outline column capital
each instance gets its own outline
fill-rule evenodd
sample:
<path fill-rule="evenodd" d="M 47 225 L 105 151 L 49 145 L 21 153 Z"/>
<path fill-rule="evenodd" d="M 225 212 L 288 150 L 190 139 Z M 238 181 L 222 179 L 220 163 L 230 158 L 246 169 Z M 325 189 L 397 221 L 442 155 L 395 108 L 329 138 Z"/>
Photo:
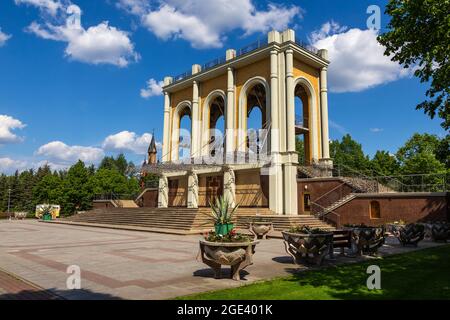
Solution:
<path fill-rule="evenodd" d="M 295 52 L 293 50 L 289 48 L 290 49 L 285 50 L 286 54 L 292 54 Z"/>

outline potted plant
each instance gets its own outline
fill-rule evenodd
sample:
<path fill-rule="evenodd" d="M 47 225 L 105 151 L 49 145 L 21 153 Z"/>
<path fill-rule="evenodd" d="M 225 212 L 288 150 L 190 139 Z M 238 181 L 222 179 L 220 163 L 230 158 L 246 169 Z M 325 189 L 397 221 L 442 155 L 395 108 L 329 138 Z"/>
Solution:
<path fill-rule="evenodd" d="M 221 196 L 216 198 L 214 203 L 210 202 L 211 212 L 206 213 L 213 221 L 215 229 L 215 234 L 224 236 L 228 234 L 232 230 L 234 229 L 234 225 L 232 220 L 235 213 L 239 206 L 237 205 L 232 209 L 229 202 L 225 197 Z"/>
<path fill-rule="evenodd" d="M 270 231 L 273 231 L 273 223 L 259 216 L 251 220 L 249 224 L 249 231 L 256 237 L 254 238 L 262 239 L 266 239 L 267 236 Z"/>
<path fill-rule="evenodd" d="M 373 255 L 378 252 L 378 248 L 382 246 L 385 242 L 385 230 L 384 226 L 372 227 L 374 226 L 368 226 L 364 224 L 354 225 L 356 224 L 348 224 L 344 227 L 352 230 L 352 240 L 354 241 L 357 252 L 358 255 L 365 254 Z"/>
<path fill-rule="evenodd" d="M 234 280 L 240 280 L 240 271 L 253 263 L 252 257 L 255 252 L 255 248 L 259 241 L 254 240 L 245 235 L 238 233 L 234 229 L 224 235 L 219 233 L 212 232 L 205 235 L 204 239 L 200 240 L 200 250 L 199 254 L 203 262 L 212 268 L 216 279 L 221 277 L 221 265 L 227 265 L 231 266 L 231 278 Z"/>
<path fill-rule="evenodd" d="M 328 231 L 317 228 L 313 229 L 307 226 L 303 226 L 299 227 L 294 227 L 287 231 L 282 231 L 286 251 L 293 259 L 294 263 L 299 263 L 303 260 L 307 262 L 313 260 L 316 264 L 321 265 L 326 255 L 329 254 L 332 246 L 333 237 L 333 233 Z"/>
<path fill-rule="evenodd" d="M 52 214 L 52 210 L 51 206 L 47 205 L 42 207 L 41 207 L 40 211 L 39 216 L 43 221 L 51 221 L 53 218 Z"/>
<path fill-rule="evenodd" d="M 412 223 L 405 226 L 400 227 L 392 233 L 397 237 L 397 238 L 402 245 L 404 246 L 408 245 L 412 245 L 417 246 L 420 241 L 424 239 L 425 233 L 425 226 L 421 224 Z"/>

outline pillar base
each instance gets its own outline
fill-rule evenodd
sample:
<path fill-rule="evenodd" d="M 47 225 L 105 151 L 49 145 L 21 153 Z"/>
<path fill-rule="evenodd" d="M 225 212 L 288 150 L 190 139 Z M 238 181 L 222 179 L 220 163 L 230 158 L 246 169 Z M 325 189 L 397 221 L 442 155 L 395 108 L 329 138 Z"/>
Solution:
<path fill-rule="evenodd" d="M 323 158 L 319 160 L 319 168 L 321 172 L 321 176 L 324 177 L 332 177 L 333 173 L 333 162 L 331 158 Z"/>

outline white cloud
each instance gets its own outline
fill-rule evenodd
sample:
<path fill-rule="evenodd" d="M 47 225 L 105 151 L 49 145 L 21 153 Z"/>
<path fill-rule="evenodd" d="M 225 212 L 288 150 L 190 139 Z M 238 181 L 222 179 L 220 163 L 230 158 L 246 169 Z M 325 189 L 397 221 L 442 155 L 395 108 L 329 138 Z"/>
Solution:
<path fill-rule="evenodd" d="M 26 169 L 27 165 L 26 161 L 19 160 L 15 160 L 7 157 L 2 157 L 4 158 L 0 158 L 0 173 L 9 174 L 18 170 L 20 171 Z"/>
<path fill-rule="evenodd" d="M 347 134 L 348 133 L 347 129 L 343 126 L 335 122 L 330 119 L 329 120 L 329 127 L 336 130 L 337 131 L 343 135 Z"/>
<path fill-rule="evenodd" d="M 146 98 L 148 98 L 154 96 L 158 96 L 162 94 L 162 91 L 163 81 L 161 81 L 157 82 L 156 80 L 152 78 L 147 81 L 147 86 L 145 89 L 141 89 L 140 93 L 141 97 Z"/>
<path fill-rule="evenodd" d="M 4 115 L 0 115 L 0 145 L 2 144 L 13 143 L 21 142 L 24 138 L 18 136 L 12 132 L 12 130 L 17 129 L 21 129 L 25 127 L 26 125 L 21 122 L 21 121 L 10 116 Z"/>
<path fill-rule="evenodd" d="M 16 5 L 24 4 L 31 5 L 37 7 L 41 10 L 46 12 L 53 16 L 55 16 L 59 10 L 63 8 L 61 1 L 57 0 L 15 0 Z"/>
<path fill-rule="evenodd" d="M 329 67 L 329 75 L 328 75 L 330 90 L 334 92 L 355 92 L 360 91 L 393 81 L 408 75 L 409 71 L 403 68 L 397 62 L 392 62 L 388 56 L 384 56 L 384 47 L 377 42 L 377 31 L 368 29 L 364 30 L 356 28 L 347 30 L 336 23 L 332 21 L 322 26 L 321 30 L 311 33 L 310 38 L 314 46 L 320 49 L 328 49 L 331 63 Z"/>
<path fill-rule="evenodd" d="M 43 24 L 32 22 L 26 30 L 44 39 L 66 42 L 67 46 L 64 53 L 71 59 L 92 64 L 112 64 L 120 67 L 124 67 L 131 63 L 139 60 L 139 55 L 135 52 L 134 45 L 129 38 L 127 33 L 109 25 L 108 21 L 102 22 L 96 26 L 92 26 L 85 30 L 81 23 L 81 10 L 77 5 L 69 4 L 71 5 L 58 7 L 62 15 L 65 20 L 65 24 L 53 24 L 47 21 Z"/>
<path fill-rule="evenodd" d="M 382 128 L 370 128 L 369 130 L 374 133 L 378 133 L 384 131 L 384 129 Z"/>
<path fill-rule="evenodd" d="M 152 137 L 151 133 L 145 133 L 140 136 L 133 132 L 127 131 L 123 131 L 116 134 L 110 135 L 105 139 L 102 145 L 103 149 L 108 151 L 125 152 L 132 152 L 139 155 L 143 155 L 147 153 L 148 147 L 151 141 Z M 157 143 L 157 147 L 159 147 L 160 143 Z"/>
<path fill-rule="evenodd" d="M 79 160 L 89 164 L 94 164 L 99 162 L 104 156 L 104 152 L 101 148 L 80 146 L 70 146 L 60 141 L 53 141 L 42 146 L 37 150 L 36 154 L 40 156 L 45 156 L 51 161 L 53 161 L 59 164 L 71 164 Z"/>
<path fill-rule="evenodd" d="M 1 31 L 1 27 L 0 29 L 0 47 L 1 47 L 5 44 L 7 40 L 9 40 L 12 36 L 5 33 Z"/>
<path fill-rule="evenodd" d="M 218 0 L 214 1 L 194 0 L 170 0 L 160 1 L 160 6 L 152 9 L 145 0 L 119 0 L 118 7 L 138 16 L 144 26 L 158 37 L 165 40 L 180 38 L 190 42 L 194 48 L 214 48 L 221 47 L 224 39 L 224 34 L 228 31 L 239 29 L 243 30 L 245 35 L 257 32 L 265 32 L 271 29 L 285 29 L 295 17 L 301 17 L 301 9 L 297 6 L 290 6 L 269 4 L 266 11 L 260 11 L 253 5 L 252 0 Z"/>

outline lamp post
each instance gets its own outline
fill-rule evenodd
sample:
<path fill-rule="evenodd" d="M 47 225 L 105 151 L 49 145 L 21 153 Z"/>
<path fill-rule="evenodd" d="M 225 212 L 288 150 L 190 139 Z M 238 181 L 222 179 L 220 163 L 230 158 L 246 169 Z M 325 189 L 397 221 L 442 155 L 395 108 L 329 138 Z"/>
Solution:
<path fill-rule="evenodd" d="M 9 220 L 11 220 L 10 208 L 11 192 L 11 188 L 8 188 L 8 205 L 7 209 Z"/>

